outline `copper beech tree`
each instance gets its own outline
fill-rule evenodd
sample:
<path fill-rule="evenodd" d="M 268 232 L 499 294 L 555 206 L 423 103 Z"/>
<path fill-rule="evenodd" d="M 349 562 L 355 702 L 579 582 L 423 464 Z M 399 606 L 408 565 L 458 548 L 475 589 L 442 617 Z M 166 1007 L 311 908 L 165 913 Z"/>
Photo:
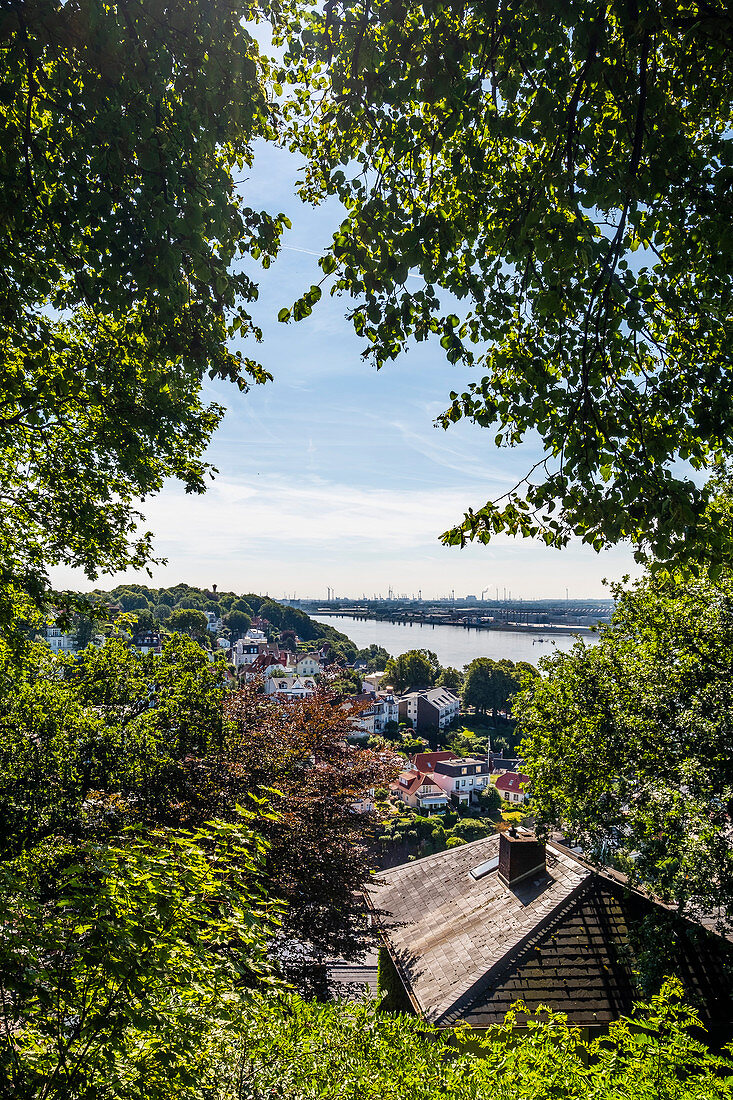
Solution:
<path fill-rule="evenodd" d="M 224 747 L 215 763 L 219 773 L 211 776 L 217 793 L 230 805 L 247 793 L 264 799 L 254 825 L 269 841 L 268 865 L 272 890 L 289 904 L 283 919 L 284 937 L 310 943 L 319 952 L 349 954 L 357 950 L 366 919 L 360 891 L 372 866 L 368 848 L 369 828 L 366 817 L 354 811 L 354 802 L 371 788 L 387 785 L 400 768 L 396 756 L 351 746 L 347 739 L 354 734 L 354 719 L 360 709 L 325 691 L 300 700 L 284 703 L 258 694 L 254 688 L 244 688 L 225 701 L 226 730 Z"/>

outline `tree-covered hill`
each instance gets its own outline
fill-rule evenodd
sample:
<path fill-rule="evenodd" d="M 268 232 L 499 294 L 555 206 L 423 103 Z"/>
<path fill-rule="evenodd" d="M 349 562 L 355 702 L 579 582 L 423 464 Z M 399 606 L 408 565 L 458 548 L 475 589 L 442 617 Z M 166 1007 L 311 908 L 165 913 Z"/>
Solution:
<path fill-rule="evenodd" d="M 230 591 L 222 592 L 197 587 L 182 583 L 163 588 L 154 588 L 140 584 L 120 585 L 108 591 L 96 589 L 89 595 L 92 601 L 98 603 L 118 604 L 126 611 L 137 615 L 139 625 L 144 628 L 158 624 L 165 626 L 169 623 L 173 612 L 183 610 L 197 610 L 203 612 L 213 612 L 222 619 L 224 631 L 235 639 L 245 634 L 255 617 L 265 620 L 271 625 L 267 628 L 268 636 L 278 638 L 291 631 L 310 649 L 319 648 L 327 642 L 338 656 L 350 662 L 357 656 L 357 648 L 348 636 L 330 626 L 316 622 L 303 611 L 254 593 L 242 595 Z"/>

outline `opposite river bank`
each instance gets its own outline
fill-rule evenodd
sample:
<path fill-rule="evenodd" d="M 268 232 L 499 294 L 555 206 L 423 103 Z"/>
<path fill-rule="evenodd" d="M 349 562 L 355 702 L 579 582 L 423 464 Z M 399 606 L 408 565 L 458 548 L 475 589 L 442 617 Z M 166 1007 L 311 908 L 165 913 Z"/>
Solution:
<path fill-rule="evenodd" d="M 344 633 L 361 649 L 373 644 L 381 646 L 395 656 L 412 649 L 428 649 L 434 652 L 443 666 L 461 668 L 475 658 L 485 656 L 497 660 L 526 661 L 534 665 L 542 657 L 557 651 L 569 651 L 578 640 L 573 634 L 557 633 L 550 637 L 540 628 L 535 632 L 524 632 L 467 628 L 444 625 L 402 624 L 343 616 L 329 616 L 310 615 L 313 620 L 330 625 Z M 597 634 L 583 632 L 582 642 L 587 646 L 595 643 Z"/>

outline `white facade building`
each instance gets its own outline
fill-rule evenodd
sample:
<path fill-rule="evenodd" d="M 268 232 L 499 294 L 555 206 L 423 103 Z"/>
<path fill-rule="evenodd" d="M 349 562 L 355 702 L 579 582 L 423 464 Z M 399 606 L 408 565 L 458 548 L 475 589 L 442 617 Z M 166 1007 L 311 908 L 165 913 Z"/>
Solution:
<path fill-rule="evenodd" d="M 77 647 L 74 634 L 62 632 L 60 628 L 54 625 L 50 625 L 45 627 L 45 639 L 54 654 L 75 652 Z"/>
<path fill-rule="evenodd" d="M 299 675 L 313 676 L 321 672 L 321 666 L 317 656 L 311 652 L 298 657 L 296 663 L 296 670 Z"/>

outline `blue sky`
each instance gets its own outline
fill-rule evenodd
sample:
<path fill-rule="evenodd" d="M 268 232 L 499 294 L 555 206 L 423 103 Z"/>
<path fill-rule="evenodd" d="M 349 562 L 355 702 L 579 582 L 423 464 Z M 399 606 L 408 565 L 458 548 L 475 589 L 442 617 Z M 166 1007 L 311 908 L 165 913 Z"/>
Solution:
<path fill-rule="evenodd" d="M 153 569 L 154 584 L 182 582 L 274 595 L 325 596 L 327 585 L 344 595 L 396 592 L 432 596 L 511 590 L 514 597 L 563 596 L 594 597 L 608 594 L 601 581 L 636 572 L 630 550 L 619 548 L 599 554 L 579 544 L 559 552 L 526 540 L 499 539 L 489 547 L 443 548 L 438 541 L 442 531 L 459 521 L 467 505 L 479 506 L 509 488 L 539 456 L 529 447 L 517 451 L 497 450 L 491 432 L 460 423 L 446 432 L 433 426 L 434 417 L 447 405 L 449 390 L 462 387 L 470 372 L 447 363 L 438 343 L 418 345 L 379 373 L 360 359 L 363 344 L 344 319 L 346 300 L 325 296 L 309 318 L 297 324 L 279 325 L 276 313 L 321 276 L 315 256 L 338 224 L 337 207 L 303 207 L 292 191 L 299 163 L 285 151 L 263 146 L 243 190 L 250 206 L 288 213 L 294 226 L 276 263 L 260 276 L 260 298 L 253 311 L 265 334 L 263 345 L 246 344 L 246 352 L 269 368 L 275 381 L 244 395 L 224 384 L 208 385 L 206 394 L 228 408 L 206 456 L 220 471 L 205 497 L 192 498 L 171 484 L 144 508 L 158 554 L 168 558 L 167 566 Z M 57 568 L 52 574 L 55 584 L 88 588 L 82 576 Z M 145 574 L 128 573 L 96 582 L 105 588 L 124 579 L 149 583 Z"/>

